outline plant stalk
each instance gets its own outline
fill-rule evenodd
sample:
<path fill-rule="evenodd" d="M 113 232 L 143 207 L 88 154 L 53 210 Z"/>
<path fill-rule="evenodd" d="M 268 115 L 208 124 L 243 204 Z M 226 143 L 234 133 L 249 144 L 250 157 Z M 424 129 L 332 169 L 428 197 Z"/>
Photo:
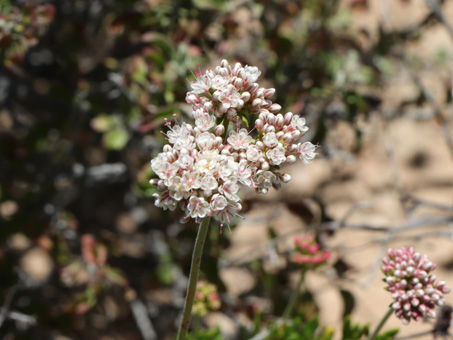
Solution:
<path fill-rule="evenodd" d="M 203 250 L 206 238 L 207 232 L 210 224 L 211 216 L 206 216 L 208 217 L 203 218 L 200 224 L 198 231 L 192 256 L 191 267 L 189 276 L 189 280 L 186 298 L 183 310 L 183 313 L 176 340 L 185 340 L 188 332 L 193 304 L 196 290 Z"/>
<path fill-rule="evenodd" d="M 393 314 L 394 310 L 390 307 L 386 314 L 383 317 L 380 321 L 373 333 L 372 333 L 368 336 L 367 340 L 374 340 L 377 336 L 380 331 L 390 316 Z"/>
<path fill-rule="evenodd" d="M 296 286 L 291 295 L 290 299 L 286 308 L 283 315 L 283 319 L 288 319 L 290 318 L 297 300 L 301 289 L 301 287 L 304 281 L 305 275 L 305 269 L 302 269 L 300 277 L 298 282 Z"/>

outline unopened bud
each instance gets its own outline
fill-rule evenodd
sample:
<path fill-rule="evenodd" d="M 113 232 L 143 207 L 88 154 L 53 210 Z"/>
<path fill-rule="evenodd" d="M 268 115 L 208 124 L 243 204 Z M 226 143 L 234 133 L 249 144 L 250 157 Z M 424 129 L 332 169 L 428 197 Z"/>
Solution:
<path fill-rule="evenodd" d="M 239 73 L 243 68 L 241 64 L 240 63 L 236 63 L 233 68 L 232 73 L 232 74 L 237 76 Z"/>
<path fill-rule="evenodd" d="M 276 113 L 280 111 L 281 110 L 281 106 L 279 104 L 275 103 L 273 104 L 269 107 L 269 111 L 273 113 Z"/>
<path fill-rule="evenodd" d="M 154 178 L 149 181 L 150 185 L 155 186 L 157 186 L 159 182 L 159 179 L 158 178 Z"/>
<path fill-rule="evenodd" d="M 223 135 L 225 131 L 225 127 L 222 125 L 217 125 L 214 130 L 215 135 L 218 136 L 223 136 Z"/>
<path fill-rule="evenodd" d="M 297 159 L 296 156 L 292 155 L 290 155 L 286 157 L 286 161 L 288 164 L 292 164 L 296 162 Z"/>
<path fill-rule="evenodd" d="M 275 88 L 269 88 L 270 89 L 266 89 L 264 92 L 264 97 L 269 98 L 267 97 L 272 97 L 275 93 Z"/>
<path fill-rule="evenodd" d="M 274 115 L 270 114 L 269 114 L 267 118 L 267 121 L 269 125 L 274 125 L 276 118 Z"/>
<path fill-rule="evenodd" d="M 259 88 L 256 93 L 255 96 L 258 97 L 263 97 L 264 95 L 264 91 L 265 89 L 263 88 Z"/>
<path fill-rule="evenodd" d="M 263 151 L 265 148 L 264 143 L 260 141 L 257 141 L 255 145 L 261 150 L 259 151 Z"/>
<path fill-rule="evenodd" d="M 284 174 L 283 174 L 281 178 L 283 182 L 283 183 L 287 183 L 290 182 L 292 178 L 291 175 L 290 175 L 286 173 Z"/>
<path fill-rule="evenodd" d="M 203 108 L 208 112 L 213 110 L 213 105 L 211 101 L 207 101 L 209 102 L 204 103 Z"/>
<path fill-rule="evenodd" d="M 284 119 L 282 115 L 280 114 L 278 114 L 276 118 L 276 120 L 275 124 L 278 128 L 282 128 L 284 124 Z"/>
<path fill-rule="evenodd" d="M 229 65 L 228 61 L 226 59 L 222 59 L 221 63 L 220 61 L 220 66 L 224 68 L 228 67 Z"/>
<path fill-rule="evenodd" d="M 284 116 L 284 123 L 285 125 L 289 125 L 290 124 L 292 120 L 293 114 L 292 112 L 287 112 Z"/>
<path fill-rule="evenodd" d="M 263 121 L 261 119 L 257 119 L 255 122 L 255 126 L 257 129 L 258 130 L 262 130 L 262 129 L 264 125 Z"/>
<path fill-rule="evenodd" d="M 255 98 L 252 103 L 251 105 L 255 107 L 259 107 L 261 104 L 261 99 L 257 98 Z"/>
<path fill-rule="evenodd" d="M 251 96 L 249 92 L 245 91 L 247 92 L 243 92 L 241 95 L 241 99 L 245 102 L 249 101 Z"/>
<path fill-rule="evenodd" d="M 280 131 L 276 133 L 276 138 L 279 140 L 283 137 L 284 133 L 283 131 Z"/>
<path fill-rule="evenodd" d="M 261 169 L 266 171 L 269 170 L 270 167 L 268 162 L 266 161 L 265 161 L 261 163 Z"/>
<path fill-rule="evenodd" d="M 275 127 L 270 125 L 268 125 L 267 128 L 264 128 L 265 133 L 268 133 L 275 132 Z"/>
<path fill-rule="evenodd" d="M 236 88 L 241 88 L 243 85 L 243 79 L 241 78 L 237 78 L 233 81 L 233 85 L 234 84 Z"/>
<path fill-rule="evenodd" d="M 172 150 L 172 146 L 168 144 L 166 144 L 165 146 L 164 144 L 163 151 L 164 152 L 171 152 Z"/>

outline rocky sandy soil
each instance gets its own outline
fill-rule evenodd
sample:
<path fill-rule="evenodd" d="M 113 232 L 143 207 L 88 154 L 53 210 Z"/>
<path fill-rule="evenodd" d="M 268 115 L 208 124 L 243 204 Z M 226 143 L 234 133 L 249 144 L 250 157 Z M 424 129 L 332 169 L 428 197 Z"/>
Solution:
<path fill-rule="evenodd" d="M 341 229 L 325 242 L 336 258 L 341 257 L 352 266 L 346 273 L 346 279 L 340 280 L 328 271 L 323 273 L 310 273 L 307 278 L 307 285 L 320 305 L 322 324 L 340 326 L 342 307 L 339 287 L 350 290 L 356 298 L 356 306 L 351 317 L 356 321 L 377 323 L 391 302 L 390 294 L 385 290 L 378 264 L 388 247 L 413 246 L 439 265 L 434 274 L 453 286 L 453 225 L 438 221 L 451 215 L 453 208 L 453 156 L 447 145 L 440 121 L 433 112 L 434 105 L 440 106 L 442 117 L 452 120 L 453 110 L 446 102 L 451 79 L 450 62 L 436 66 L 436 56 L 442 51 L 453 54 L 453 37 L 449 35 L 444 25 L 437 23 L 426 28 L 420 40 L 407 46 L 406 53 L 416 56 L 424 65 L 417 73 L 423 86 L 433 96 L 433 102 L 425 107 L 397 109 L 401 103 L 417 98 L 420 92 L 409 70 L 397 64 L 394 72 L 388 76 L 382 89 L 383 103 L 379 109 L 372 113 L 368 121 L 360 123 L 363 133 L 363 149 L 358 153 L 352 153 L 354 132 L 347 124 L 339 124 L 330 131 L 324 149 L 336 150 L 334 157 L 328 159 L 321 156 L 310 166 L 301 165 L 285 169 L 293 176 L 293 181 L 280 191 L 259 197 L 261 203 L 255 205 L 232 235 L 233 244 L 227 255 L 227 260 L 239 261 L 270 254 L 267 244 L 267 226 L 271 223 L 280 235 L 302 234 L 307 224 L 283 203 L 289 200 L 303 202 L 314 211 L 319 211 L 320 205 L 307 197 L 317 197 L 330 218 L 336 221 L 345 220 L 346 225 L 397 228 L 428 221 L 424 227 L 413 227 L 401 232 Z M 375 39 L 379 23 L 383 22 L 387 30 L 403 30 L 418 25 L 429 11 L 424 1 L 370 0 L 368 10 L 358 7 L 354 13 L 354 27 L 358 30 L 365 28 L 370 32 L 370 39 Z M 222 276 L 229 286 L 230 294 L 237 295 L 253 286 L 253 277 L 248 277 L 247 270 L 223 269 Z M 400 336 L 430 329 L 430 325 L 419 322 L 405 328 L 395 316 L 388 321 L 386 328 L 401 327 Z M 446 19 L 453 26 L 453 1 L 446 1 L 442 9 Z M 283 237 L 279 247 L 291 249 L 291 237 Z M 279 259 L 270 260 L 270 265 L 283 265 Z M 447 302 L 453 305 L 453 294 L 448 294 Z M 448 132 L 453 133 L 453 124 L 447 124 Z M 431 203 L 415 204 L 414 199 Z M 419 339 L 432 339 L 431 335 Z"/>

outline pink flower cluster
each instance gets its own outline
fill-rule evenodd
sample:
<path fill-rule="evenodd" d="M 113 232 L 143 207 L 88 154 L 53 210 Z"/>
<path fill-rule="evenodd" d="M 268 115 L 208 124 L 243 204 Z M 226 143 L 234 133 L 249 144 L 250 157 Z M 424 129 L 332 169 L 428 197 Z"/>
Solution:
<path fill-rule="evenodd" d="M 299 264 L 313 266 L 318 266 L 324 264 L 331 257 L 331 253 L 327 251 L 320 250 L 320 246 L 314 239 L 311 235 L 305 235 L 303 239 L 299 237 L 295 237 L 294 242 L 296 246 L 296 250 L 297 252 L 294 257 L 294 261 Z"/>
<path fill-rule="evenodd" d="M 202 316 L 207 315 L 208 311 L 217 310 L 220 308 L 221 304 L 220 298 L 215 285 L 202 281 L 197 282 L 197 289 L 195 295 L 193 309 L 193 313 L 197 315 Z"/>
<path fill-rule="evenodd" d="M 236 217 L 241 208 L 239 193 L 240 184 L 253 188 L 260 193 L 266 193 L 270 187 L 280 188 L 281 182 L 286 183 L 291 179 L 291 175 L 279 173 L 279 166 L 286 162 L 294 163 L 298 156 L 307 165 L 315 156 L 315 146 L 309 142 L 302 143 L 298 141 L 308 129 L 305 125 L 305 119 L 290 112 L 283 115 L 279 113 L 281 106 L 268 100 L 276 90 L 261 88 L 256 81 L 261 73 L 257 67 L 244 66 L 238 63 L 232 68 L 224 59 L 216 69 L 197 74 L 195 81 L 191 82 L 192 91 L 187 93 L 186 98 L 187 102 L 192 105 L 192 116 L 195 121 L 194 125 L 183 123 L 166 123 L 168 144 L 164 146 L 163 151 L 151 161 L 152 169 L 159 178 L 153 179 L 150 183 L 157 186 L 156 205 L 165 209 L 174 210 L 178 205 L 185 213 L 184 221 L 190 217 L 196 219 L 212 216 L 223 225 Z M 247 130 L 249 126 L 256 126 L 256 131 Z M 231 122 L 234 127 L 228 131 Z"/>
<path fill-rule="evenodd" d="M 402 320 L 403 324 L 408 324 L 412 318 L 416 321 L 425 316 L 436 317 L 435 307 L 444 305 L 446 301 L 442 294 L 450 293 L 450 288 L 446 286 L 445 281 L 436 282 L 436 276 L 429 273 L 436 268 L 435 264 L 429 261 L 426 255 L 422 255 L 414 251 L 411 246 L 409 249 L 403 248 L 397 249 L 388 249 L 388 257 L 384 257 L 382 261 L 382 270 L 386 277 L 384 280 L 388 285 L 387 290 L 392 293 L 394 301 L 391 306 L 395 311 L 396 316 Z"/>

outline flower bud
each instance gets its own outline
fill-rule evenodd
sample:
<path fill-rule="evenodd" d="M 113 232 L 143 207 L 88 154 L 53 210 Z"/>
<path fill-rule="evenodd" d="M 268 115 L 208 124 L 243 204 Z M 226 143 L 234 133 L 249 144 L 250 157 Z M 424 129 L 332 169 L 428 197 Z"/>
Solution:
<path fill-rule="evenodd" d="M 269 125 L 274 125 L 276 119 L 275 115 L 269 114 L 267 118 L 267 121 Z"/>
<path fill-rule="evenodd" d="M 223 136 L 223 135 L 225 131 L 225 127 L 222 125 L 217 125 L 214 130 L 215 135 L 218 136 Z"/>
<path fill-rule="evenodd" d="M 236 88 L 241 88 L 243 85 L 243 79 L 239 78 L 237 78 L 233 81 L 233 85 L 234 84 Z"/>
<path fill-rule="evenodd" d="M 249 92 L 245 91 L 247 92 L 243 92 L 241 95 L 241 99 L 245 102 L 249 101 L 251 96 Z"/>
<path fill-rule="evenodd" d="M 255 107 L 259 107 L 261 104 L 261 99 L 257 98 L 255 98 L 252 103 L 251 105 Z"/>
<path fill-rule="evenodd" d="M 163 151 L 164 153 L 171 152 L 172 150 L 172 146 L 168 144 L 166 144 L 165 146 L 164 144 Z"/>
<path fill-rule="evenodd" d="M 283 137 L 282 136 L 283 141 L 287 143 L 291 143 L 293 139 L 292 135 L 290 134 L 292 133 L 285 133 Z M 292 153 L 294 151 L 293 149 Z"/>
<path fill-rule="evenodd" d="M 284 184 L 285 182 L 285 184 L 291 181 L 292 178 L 291 175 L 290 175 L 286 173 L 282 175 L 282 180 Z"/>
<path fill-rule="evenodd" d="M 297 161 L 297 157 L 293 155 L 290 155 L 286 157 L 286 161 L 288 164 L 292 164 L 296 162 Z"/>
<path fill-rule="evenodd" d="M 275 103 L 273 104 L 269 107 L 269 111 L 273 113 L 276 113 L 280 111 L 281 110 L 281 106 L 279 104 Z"/>
<path fill-rule="evenodd" d="M 283 131 L 280 131 L 276 133 L 276 138 L 279 140 L 283 137 L 284 133 Z"/>
<path fill-rule="evenodd" d="M 263 121 L 261 119 L 257 119 L 255 122 L 255 126 L 257 129 L 258 130 L 262 130 L 262 129 L 264 125 Z"/>
<path fill-rule="evenodd" d="M 290 124 L 292 120 L 293 114 L 292 112 L 287 112 L 284 116 L 284 123 L 285 125 L 289 125 Z"/>
<path fill-rule="evenodd" d="M 275 88 L 269 88 L 270 89 L 266 89 L 264 92 L 264 97 L 269 98 L 267 97 L 272 97 L 275 93 Z"/>
<path fill-rule="evenodd" d="M 266 161 L 265 161 L 261 163 L 261 169 L 266 171 L 269 170 L 270 167 L 268 162 Z"/>
<path fill-rule="evenodd" d="M 264 151 L 265 147 L 263 142 L 262 141 L 258 141 L 257 140 L 256 145 L 261 151 Z"/>
<path fill-rule="evenodd" d="M 268 133 L 275 132 L 275 127 L 270 125 L 268 125 L 267 128 L 264 128 L 265 133 Z"/>
<path fill-rule="evenodd" d="M 240 63 L 236 63 L 233 68 L 232 73 L 232 74 L 237 76 L 239 73 L 243 68 L 241 64 Z"/>
<path fill-rule="evenodd" d="M 259 88 L 256 93 L 255 96 L 258 97 L 263 97 L 264 95 L 264 88 Z"/>
<path fill-rule="evenodd" d="M 276 121 L 275 124 L 278 128 L 282 128 L 284 124 L 284 119 L 282 115 L 280 114 L 279 113 L 276 117 Z"/>
<path fill-rule="evenodd" d="M 203 104 L 203 109 L 204 107 L 205 111 L 209 112 L 213 110 L 213 105 L 211 101 L 209 101 Z"/>
<path fill-rule="evenodd" d="M 220 61 L 220 66 L 223 68 L 227 68 L 229 65 L 228 61 L 226 59 L 222 59 L 221 63 Z"/>
<path fill-rule="evenodd" d="M 154 178 L 149 181 L 150 185 L 155 186 L 157 186 L 159 182 L 159 178 Z"/>

